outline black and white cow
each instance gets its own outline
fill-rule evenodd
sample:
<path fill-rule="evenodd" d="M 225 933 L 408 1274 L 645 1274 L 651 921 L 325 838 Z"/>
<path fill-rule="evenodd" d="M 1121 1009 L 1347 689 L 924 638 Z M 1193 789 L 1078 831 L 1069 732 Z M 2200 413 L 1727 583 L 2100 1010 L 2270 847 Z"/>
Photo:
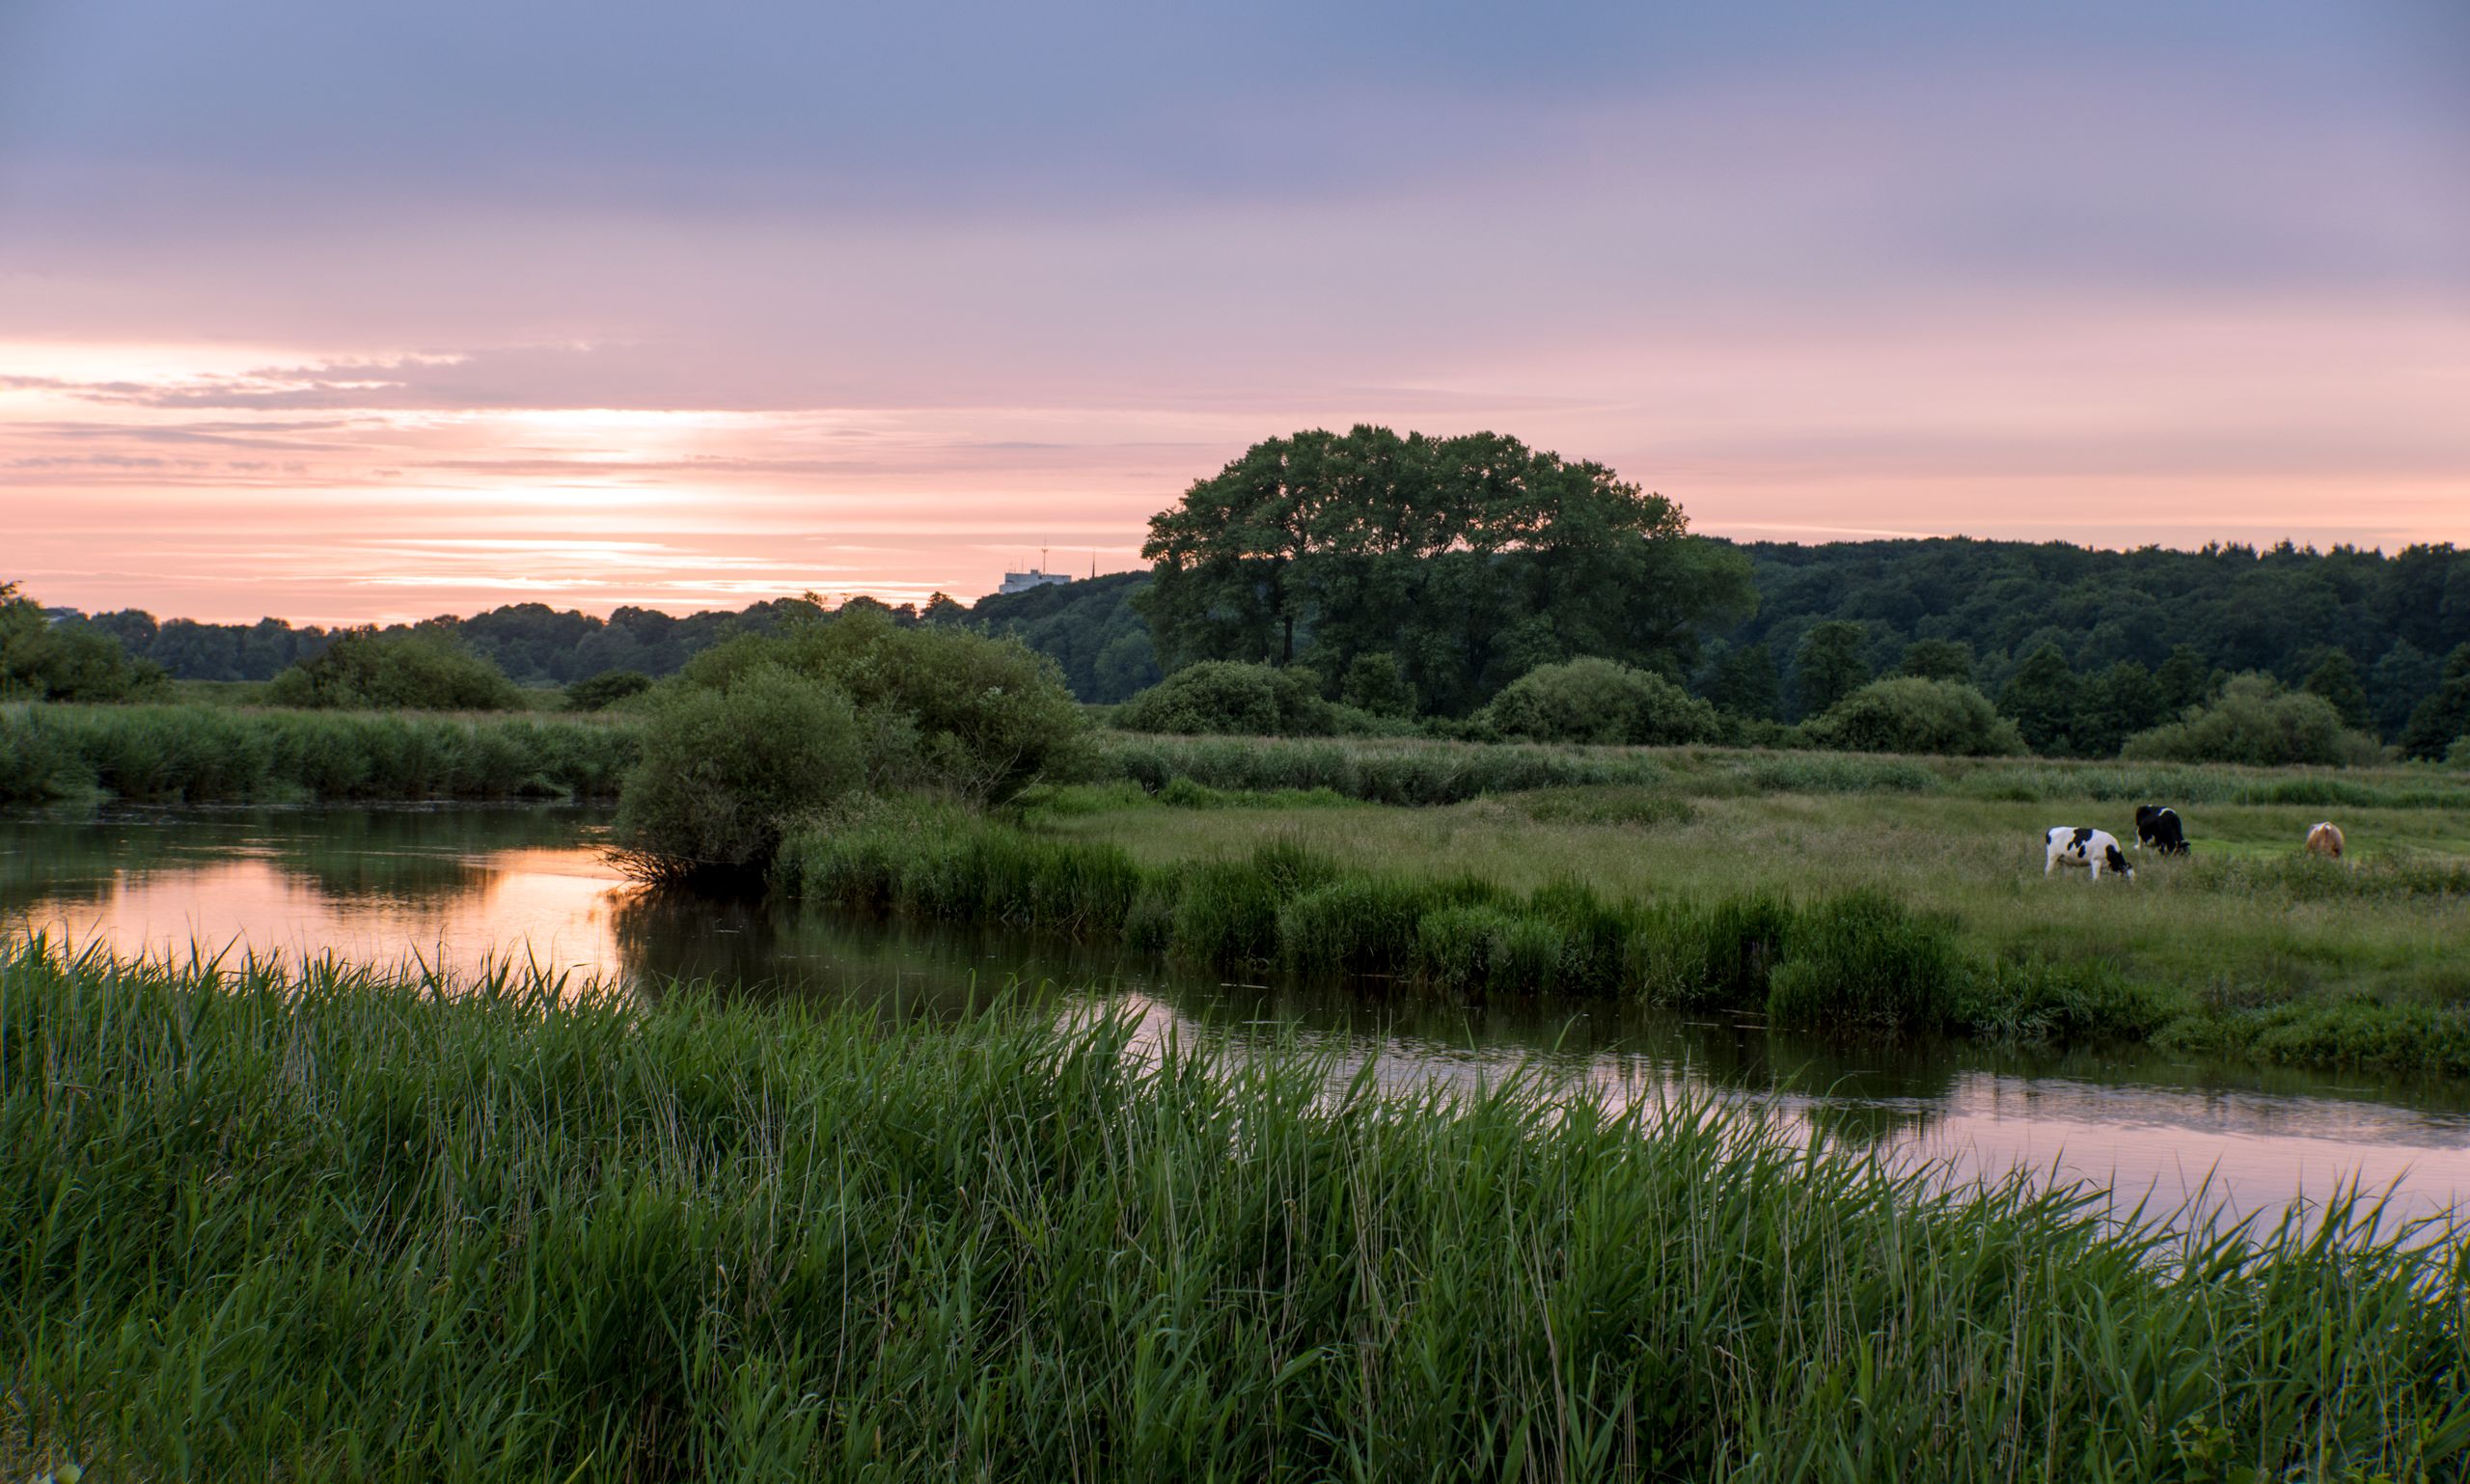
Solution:
<path fill-rule="evenodd" d="M 2138 807 L 2135 816 L 2136 848 L 2140 849 L 2149 844 L 2164 855 L 2185 855 L 2190 851 L 2180 818 L 2171 808 L 2145 805 Z"/>
<path fill-rule="evenodd" d="M 2085 827 L 2059 826 L 2049 829 L 2045 836 L 2045 878 L 2061 864 L 2089 867 L 2091 880 L 2098 882 L 2105 869 L 2125 880 L 2133 880 L 2133 870 L 2117 839 L 2106 832 Z"/>

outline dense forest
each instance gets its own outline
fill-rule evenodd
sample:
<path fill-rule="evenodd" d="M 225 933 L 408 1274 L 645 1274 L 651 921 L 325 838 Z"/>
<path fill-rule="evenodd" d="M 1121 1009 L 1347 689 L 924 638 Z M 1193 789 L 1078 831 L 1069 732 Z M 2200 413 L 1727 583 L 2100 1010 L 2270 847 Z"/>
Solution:
<path fill-rule="evenodd" d="M 455 640 L 493 662 L 518 684 L 565 684 L 604 672 L 632 670 L 654 675 L 671 673 L 693 655 L 738 632 L 771 632 L 787 613 L 815 610 L 800 599 L 763 601 L 737 612 L 712 611 L 682 618 L 639 607 L 620 607 L 606 619 L 539 603 L 511 604 L 464 618 L 444 617 L 380 631 L 420 630 Z M 214 624 L 177 618 L 159 621 L 142 610 L 119 610 L 69 620 L 107 632 L 121 641 L 134 658 L 158 664 L 176 679 L 261 681 L 321 652 L 344 632 L 265 618 L 254 624 Z"/>
<path fill-rule="evenodd" d="M 1830 619 L 1859 623 L 1866 639 L 1862 656 L 1874 673 L 1888 670 L 1916 640 L 1951 641 L 1970 647 L 1976 682 L 1994 694 L 2044 646 L 2053 646 L 2074 673 L 2091 675 L 2124 661 L 2157 670 L 2183 646 L 2214 669 L 2270 673 L 2299 685 L 2336 650 L 2348 656 L 2374 701 L 2377 725 L 2389 733 L 2434 684 L 2445 655 L 2470 639 L 2470 553 L 2446 545 L 2409 547 L 2391 557 L 2373 550 L 2211 544 L 2201 550 L 2105 551 L 2070 545 L 1943 538 L 1799 545 L 1748 543 L 1759 611 L 1722 639 L 1731 646 L 1764 646 L 1780 659 L 1795 655 L 1812 626 Z"/>
<path fill-rule="evenodd" d="M 1971 681 L 2012 715 L 2085 707 L 2087 696 L 2116 700 L 2120 719 L 2100 736 L 2055 737 L 2045 718 L 2036 747 L 2098 754 L 2119 728 L 2153 724 L 2228 673 L 2261 672 L 2327 696 L 2354 722 L 2394 742 L 2444 679 L 2448 657 L 2470 641 L 2470 550 L 2416 545 L 2392 556 L 2350 548 L 2209 546 L 2201 550 L 2105 551 L 2064 544 L 1949 539 L 1743 545 L 1758 601 L 1751 616 L 1707 633 L 1702 656 L 1686 676 L 1691 689 L 1733 714 L 1791 721 L 1814 715 L 1864 679 L 1900 671 Z M 663 675 L 727 635 L 769 631 L 811 604 L 785 599 L 683 618 L 625 607 L 606 618 L 527 603 L 418 626 L 460 641 L 523 683 L 564 684 L 616 669 Z M 1136 602 L 1152 577 L 1134 571 L 963 604 L 947 599 L 889 610 L 897 623 L 959 622 L 1021 640 L 1058 661 L 1075 695 L 1090 702 L 1120 702 L 1160 677 L 1150 628 Z M 182 678 L 261 680 L 326 647 L 335 634 L 269 619 L 254 624 L 204 624 L 125 610 L 69 620 L 118 637 L 132 654 Z"/>

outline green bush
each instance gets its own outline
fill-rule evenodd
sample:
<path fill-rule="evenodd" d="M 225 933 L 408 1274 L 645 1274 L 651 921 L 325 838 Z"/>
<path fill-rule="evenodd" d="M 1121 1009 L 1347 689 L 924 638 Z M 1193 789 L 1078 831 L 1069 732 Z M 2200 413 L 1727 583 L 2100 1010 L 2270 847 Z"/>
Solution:
<path fill-rule="evenodd" d="M 2382 751 L 2373 738 L 2345 728 L 2335 707 L 2322 698 L 2306 692 L 2287 692 L 2268 675 L 2250 673 L 2232 677 L 2219 698 L 2209 705 L 2190 708 L 2181 721 L 2130 736 L 2120 754 L 2127 759 L 2237 763 L 2262 766 L 2293 765 L 2344 766 L 2372 764 L 2382 759 Z"/>
<path fill-rule="evenodd" d="M 649 690 L 654 682 L 649 676 L 635 671 L 612 670 L 576 682 L 567 688 L 564 701 L 565 708 L 574 711 L 596 711 Z"/>
<path fill-rule="evenodd" d="M 1115 708 L 1114 724 L 1125 730 L 1168 730 L 1172 733 L 1223 733 L 1227 736 L 1326 736 L 1340 728 L 1333 706 L 1323 699 L 1318 676 L 1304 667 L 1240 664 L 1229 659 L 1207 659 L 1189 665 Z"/>
<path fill-rule="evenodd" d="M 1724 729 L 1715 708 L 1663 676 L 1599 658 L 1589 657 L 1539 667 L 1513 681 L 1478 714 L 1478 723 L 1494 735 L 1561 743 L 1666 745 L 1715 741 Z"/>
<path fill-rule="evenodd" d="M 2000 715 L 1988 698 L 1968 684 L 1953 680 L 1906 676 L 1873 681 L 1843 700 L 1824 715 L 1804 725 L 1805 735 L 1817 745 L 1852 751 L 1957 756 L 2017 756 L 2027 751 L 2015 722 Z"/>
<path fill-rule="evenodd" d="M 668 687 L 653 701 L 643 729 L 640 758 L 625 780 L 613 834 L 623 866 L 649 880 L 758 870 L 768 866 L 789 821 L 831 804 L 867 783 L 867 733 L 849 697 L 836 686 L 781 665 L 758 665 L 732 673 L 727 684 Z"/>
<path fill-rule="evenodd" d="M 727 691 L 744 672 L 777 666 L 842 692 L 864 725 L 867 783 L 879 790 L 921 788 L 947 791 L 977 803 L 1002 802 L 1053 772 L 1068 771 L 1077 759 L 1086 725 L 1054 663 L 1010 640 L 994 640 L 958 627 L 900 627 L 877 609 L 860 609 L 825 621 L 797 624 L 777 635 L 742 635 L 696 657 L 667 687 Z"/>
<path fill-rule="evenodd" d="M 518 709 L 525 703 L 521 692 L 495 665 L 441 635 L 415 630 L 392 633 L 359 630 L 343 635 L 318 654 L 277 674 L 267 687 L 266 701 L 276 706 L 316 709 L 330 708 L 482 711 Z"/>

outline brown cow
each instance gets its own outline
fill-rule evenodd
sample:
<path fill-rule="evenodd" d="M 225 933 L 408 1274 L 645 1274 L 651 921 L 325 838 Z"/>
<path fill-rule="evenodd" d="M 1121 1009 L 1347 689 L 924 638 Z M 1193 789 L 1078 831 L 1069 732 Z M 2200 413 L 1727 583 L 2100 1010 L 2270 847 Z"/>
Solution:
<path fill-rule="evenodd" d="M 2305 847 L 2308 852 L 2332 859 L 2339 859 L 2344 855 L 2345 841 L 2341 830 L 2331 822 L 2325 821 L 2314 825 L 2306 835 Z"/>

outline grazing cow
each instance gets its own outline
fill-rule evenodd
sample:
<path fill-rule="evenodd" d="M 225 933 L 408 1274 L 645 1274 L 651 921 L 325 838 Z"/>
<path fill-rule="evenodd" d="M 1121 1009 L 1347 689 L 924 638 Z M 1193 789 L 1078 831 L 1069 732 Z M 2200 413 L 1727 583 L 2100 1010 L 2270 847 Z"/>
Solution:
<path fill-rule="evenodd" d="M 2060 863 L 2089 867 L 2091 880 L 2098 881 L 2105 869 L 2126 880 L 2133 880 L 2133 869 L 2115 838 L 2104 831 L 2083 827 L 2052 827 L 2045 835 L 2045 878 Z"/>
<path fill-rule="evenodd" d="M 2135 816 L 2136 848 L 2140 849 L 2149 843 L 2163 855 L 2186 855 L 2190 848 L 2185 838 L 2180 818 L 2171 808 L 2145 805 L 2138 807 Z"/>
<path fill-rule="evenodd" d="M 2344 855 L 2345 843 L 2341 830 L 2330 821 L 2317 823 L 2310 829 L 2305 839 L 2305 849 L 2310 853 L 2332 859 L 2340 859 Z"/>

